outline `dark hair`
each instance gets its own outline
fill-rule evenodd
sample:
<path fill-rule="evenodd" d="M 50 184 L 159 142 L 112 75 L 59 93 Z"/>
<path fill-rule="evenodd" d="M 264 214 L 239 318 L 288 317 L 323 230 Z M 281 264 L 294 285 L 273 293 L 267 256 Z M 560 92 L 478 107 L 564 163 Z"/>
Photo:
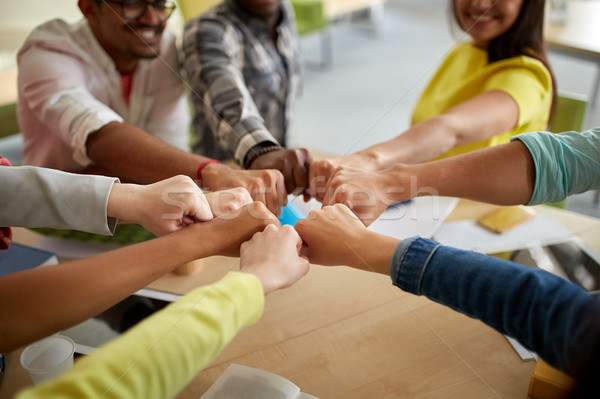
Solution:
<path fill-rule="evenodd" d="M 553 89 L 552 103 L 550 113 L 550 120 L 555 112 L 557 97 L 557 92 L 556 81 L 551 67 L 548 60 L 544 43 L 543 35 L 545 0 L 523 0 L 522 8 L 515 22 L 506 32 L 490 41 L 487 51 L 489 63 L 523 55 L 529 56 L 537 59 L 542 62 L 549 72 L 551 77 Z M 456 0 L 451 0 L 451 7 L 456 23 L 464 30 L 461 24 L 456 7 Z"/>

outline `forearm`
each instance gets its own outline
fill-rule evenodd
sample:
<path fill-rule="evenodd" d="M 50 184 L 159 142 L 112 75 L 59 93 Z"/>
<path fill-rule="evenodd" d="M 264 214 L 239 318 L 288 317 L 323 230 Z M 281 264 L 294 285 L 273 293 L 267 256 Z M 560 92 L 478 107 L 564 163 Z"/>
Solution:
<path fill-rule="evenodd" d="M 394 284 L 405 291 L 424 296 L 467 315 L 481 320 L 502 333 L 512 336 L 537 353 L 552 365 L 572 375 L 579 376 L 600 348 L 600 298 L 589 294 L 580 287 L 566 280 L 538 269 L 533 269 L 500 259 L 477 253 L 442 246 L 432 241 L 418 238 L 406 240 L 398 246 L 392 260 L 390 273 Z"/>
<path fill-rule="evenodd" d="M 196 259 L 215 254 L 215 245 L 212 240 L 197 238 L 210 235 L 208 223 L 197 224 L 163 237 L 88 258 L 70 261 L 56 266 L 34 269 L 5 276 L 0 281 L 0 302 L 4 303 L 0 310 L 0 350 L 10 350 L 78 323 L 97 314 L 180 265 Z"/>
<path fill-rule="evenodd" d="M 346 248 L 349 257 L 348 266 L 366 271 L 370 271 L 386 275 L 389 274 L 389 266 L 395 249 L 401 241 L 398 239 L 382 235 L 365 229 L 361 231 L 361 235 L 359 239 L 349 240 L 343 244 Z"/>
<path fill-rule="evenodd" d="M 198 166 L 208 158 L 180 150 L 167 144 L 134 126 L 122 123 L 112 122 L 90 135 L 87 141 L 87 151 L 89 158 L 93 160 L 95 169 L 105 174 L 118 177 L 125 181 L 146 184 L 162 180 L 180 174 L 188 176 L 195 180 Z"/>
<path fill-rule="evenodd" d="M 173 397 L 203 368 L 215 357 L 240 329 L 256 322 L 262 313 L 264 298 L 259 280 L 247 274 L 234 272 L 227 275 L 220 281 L 211 286 L 199 288 L 136 326 L 121 337 L 82 359 L 68 372 L 52 383 L 23 392 L 19 398 L 64 396 L 67 389 L 75 397 L 82 398 L 108 396 L 113 397 L 164 398 Z"/>
<path fill-rule="evenodd" d="M 374 152 L 378 153 L 378 169 L 385 169 L 397 163 L 413 164 L 426 161 L 444 154 L 453 148 L 487 139 L 514 129 L 517 124 L 519 116 L 519 110 L 517 104 L 509 94 L 499 90 L 489 90 L 455 106 L 444 113 L 430 118 L 414 125 L 398 137 L 365 150 L 367 153 Z"/>
<path fill-rule="evenodd" d="M 414 165 L 400 165 L 393 168 L 391 173 L 396 173 L 405 190 L 409 191 L 408 197 L 431 195 L 458 197 L 502 205 L 523 204 L 528 203 L 532 195 L 536 177 L 535 167 L 529 151 L 522 143 L 517 141 L 477 151 L 432 162 Z"/>
<path fill-rule="evenodd" d="M 413 126 L 398 136 L 388 141 L 374 145 L 356 154 L 365 159 L 367 163 L 373 165 L 367 169 L 378 170 L 388 168 L 397 163 L 413 164 L 426 161 L 444 153 L 453 148 L 457 145 L 457 131 L 448 121 L 452 118 L 446 117 L 435 117 L 422 122 Z"/>

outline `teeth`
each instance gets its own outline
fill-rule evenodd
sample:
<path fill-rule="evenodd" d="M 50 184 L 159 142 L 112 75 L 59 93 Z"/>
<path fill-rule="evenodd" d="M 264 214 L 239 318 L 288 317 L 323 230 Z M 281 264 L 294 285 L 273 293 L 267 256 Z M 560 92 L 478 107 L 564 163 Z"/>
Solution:
<path fill-rule="evenodd" d="M 491 16 L 487 15 L 471 15 L 471 18 L 479 22 L 488 22 L 492 20 L 493 19 Z"/>
<path fill-rule="evenodd" d="M 156 35 L 156 31 L 154 30 L 140 30 L 142 31 L 138 31 L 139 35 L 145 39 L 151 39 L 155 37 Z"/>

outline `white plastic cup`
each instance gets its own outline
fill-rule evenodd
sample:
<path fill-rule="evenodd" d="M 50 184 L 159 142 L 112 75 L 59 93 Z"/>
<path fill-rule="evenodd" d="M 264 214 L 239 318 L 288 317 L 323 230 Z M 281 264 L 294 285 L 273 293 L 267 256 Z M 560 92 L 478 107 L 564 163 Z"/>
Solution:
<path fill-rule="evenodd" d="M 38 384 L 57 377 L 69 368 L 73 366 L 73 357 L 75 349 L 75 343 L 71 338 L 60 335 L 54 335 L 36 342 L 28 346 L 22 353 L 20 359 L 21 364 L 28 372 L 34 384 Z"/>

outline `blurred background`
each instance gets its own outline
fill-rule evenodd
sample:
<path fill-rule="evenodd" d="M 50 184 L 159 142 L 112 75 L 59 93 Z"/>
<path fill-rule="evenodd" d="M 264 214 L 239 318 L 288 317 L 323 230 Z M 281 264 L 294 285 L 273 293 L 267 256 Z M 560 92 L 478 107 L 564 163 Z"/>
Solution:
<path fill-rule="evenodd" d="M 446 53 L 458 40 L 467 40 L 461 32 L 451 29 L 448 14 L 448 0 L 314 0 L 323 4 L 321 22 L 302 26 L 301 44 L 305 60 L 302 95 L 298 100 L 292 144 L 339 155 L 350 153 L 395 136 L 408 127 L 412 108 L 424 87 Z M 0 16 L 0 105 L 15 99 L 16 53 L 31 29 L 49 19 L 58 17 L 73 22 L 81 17 L 75 0 L 55 0 L 48 2 L 33 0 L 0 0 L 3 11 Z M 583 124 L 583 129 L 600 126 L 600 105 L 591 99 L 597 88 L 600 71 L 600 30 L 599 24 L 595 36 L 596 48 L 583 55 L 550 49 L 549 58 L 555 73 L 559 92 L 568 93 L 588 99 L 588 111 Z M 600 17 L 600 11 L 591 15 L 580 10 L 582 5 L 599 4 L 599 0 L 555 1 L 548 1 L 547 25 L 567 26 L 572 30 Z M 209 8 L 216 0 L 179 0 L 178 10 L 169 21 L 170 30 L 180 35 L 185 20 L 191 14 Z M 593 192 L 570 199 L 569 209 L 600 216 Z M 306 23 L 306 18 L 315 20 L 314 14 L 307 13 L 298 25 Z"/>

